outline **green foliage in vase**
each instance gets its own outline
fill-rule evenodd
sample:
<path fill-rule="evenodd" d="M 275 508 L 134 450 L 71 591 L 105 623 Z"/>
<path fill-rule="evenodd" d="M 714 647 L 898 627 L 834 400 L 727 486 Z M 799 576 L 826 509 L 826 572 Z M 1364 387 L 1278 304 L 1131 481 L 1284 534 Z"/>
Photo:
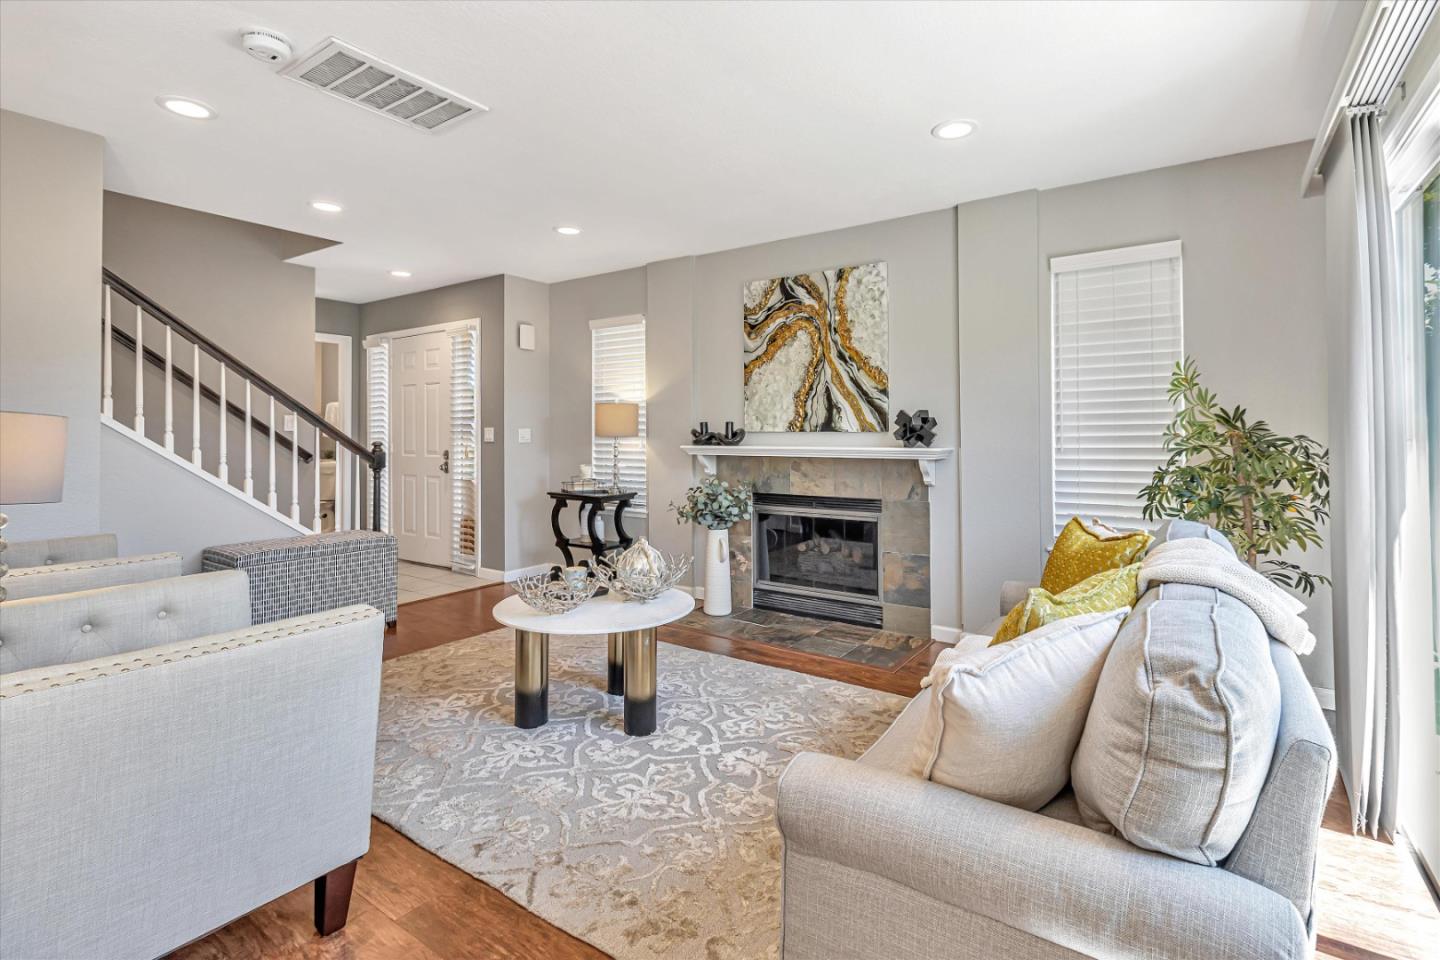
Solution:
<path fill-rule="evenodd" d="M 1206 522 L 1227 535 L 1241 557 L 1273 581 L 1312 596 L 1317 584 L 1330 582 L 1327 577 L 1275 556 L 1293 547 L 1302 550 L 1324 543 L 1318 527 L 1329 517 L 1329 450 L 1307 436 L 1280 436 L 1263 420 L 1251 421 L 1244 407 L 1222 408 L 1213 393 L 1200 385 L 1199 369 L 1189 357 L 1173 372 L 1167 396 L 1177 411 L 1162 435 L 1169 457 L 1139 494 L 1145 519 L 1178 518 Z"/>
<path fill-rule="evenodd" d="M 711 477 L 690 488 L 684 502 L 678 505 L 672 501 L 669 508 L 676 513 L 678 523 L 693 522 L 709 529 L 720 530 L 727 529 L 737 522 L 750 519 L 752 515 L 752 490 L 748 484 L 731 484 L 718 478 Z"/>

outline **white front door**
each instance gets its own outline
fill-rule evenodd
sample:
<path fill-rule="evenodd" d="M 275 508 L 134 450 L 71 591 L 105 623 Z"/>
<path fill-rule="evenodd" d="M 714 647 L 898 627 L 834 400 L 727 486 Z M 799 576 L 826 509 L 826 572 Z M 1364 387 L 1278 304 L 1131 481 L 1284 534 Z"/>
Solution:
<path fill-rule="evenodd" d="M 392 521 L 401 559 L 447 567 L 452 563 L 451 512 L 451 488 L 449 472 L 451 343 L 447 332 L 435 332 L 392 340 L 391 407 L 394 412 L 392 450 L 390 454 Z"/>

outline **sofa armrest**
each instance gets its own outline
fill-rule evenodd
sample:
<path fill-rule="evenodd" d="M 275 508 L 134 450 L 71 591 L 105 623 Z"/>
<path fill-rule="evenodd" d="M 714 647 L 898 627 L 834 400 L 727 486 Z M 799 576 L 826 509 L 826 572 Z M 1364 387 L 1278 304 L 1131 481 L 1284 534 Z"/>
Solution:
<path fill-rule="evenodd" d="M 28 567 L 10 571 L 0 582 L 10 600 L 47 596 L 112 586 L 142 582 L 181 575 L 181 556 L 177 553 L 154 554 Z"/>
<path fill-rule="evenodd" d="M 779 783 L 777 816 L 788 858 L 791 852 L 883 878 L 918 894 L 983 917 L 1083 955 L 1108 958 L 1205 957 L 1241 960 L 1302 957 L 1308 949 L 1309 937 L 1296 908 L 1282 896 L 1227 871 L 1184 862 L 1135 847 L 1118 838 L 983 799 L 936 784 L 833 757 L 803 753 L 794 758 Z M 880 900 L 854 903 L 855 909 L 883 914 L 899 907 Z"/>
<path fill-rule="evenodd" d="M 355 606 L 114 657 L 6 675 L 0 683 L 0 832 L 7 839 L 0 867 L 0 956 L 31 957 L 158 957 L 364 854 L 368 848 L 383 634 L 382 616 L 370 606 Z"/>
<path fill-rule="evenodd" d="M 1039 583 L 1017 580 L 1007 580 L 1002 583 L 999 596 L 1000 616 L 1004 617 L 1018 604 L 1024 601 L 1029 590 L 1039 586 Z"/>

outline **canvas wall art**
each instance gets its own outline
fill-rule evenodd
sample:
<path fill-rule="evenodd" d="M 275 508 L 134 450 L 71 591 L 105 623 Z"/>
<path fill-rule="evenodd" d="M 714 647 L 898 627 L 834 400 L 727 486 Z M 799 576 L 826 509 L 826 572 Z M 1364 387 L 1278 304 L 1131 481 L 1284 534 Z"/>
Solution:
<path fill-rule="evenodd" d="M 747 283 L 744 293 L 744 428 L 752 432 L 876 432 L 888 429 L 888 352 L 889 336 L 887 266 L 883 261 Z"/>

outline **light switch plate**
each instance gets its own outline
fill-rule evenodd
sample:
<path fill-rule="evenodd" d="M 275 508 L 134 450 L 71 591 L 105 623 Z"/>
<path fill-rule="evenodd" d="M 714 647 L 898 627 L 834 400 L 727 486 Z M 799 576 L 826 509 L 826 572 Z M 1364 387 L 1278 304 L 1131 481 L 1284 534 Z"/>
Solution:
<path fill-rule="evenodd" d="M 495 441 L 495 431 L 493 427 L 483 427 L 483 442 L 491 443 Z"/>
<path fill-rule="evenodd" d="M 532 439 L 532 433 L 531 428 L 518 428 L 517 439 L 519 443 L 524 444 L 530 443 Z"/>
<path fill-rule="evenodd" d="M 519 345 L 519 349 L 529 351 L 536 350 L 535 329 L 534 325 L 522 323 L 518 325 Z"/>
<path fill-rule="evenodd" d="M 297 428 L 297 419 L 295 414 L 285 414 L 283 420 L 283 426 L 282 428 L 285 432 L 293 434 Z"/>

